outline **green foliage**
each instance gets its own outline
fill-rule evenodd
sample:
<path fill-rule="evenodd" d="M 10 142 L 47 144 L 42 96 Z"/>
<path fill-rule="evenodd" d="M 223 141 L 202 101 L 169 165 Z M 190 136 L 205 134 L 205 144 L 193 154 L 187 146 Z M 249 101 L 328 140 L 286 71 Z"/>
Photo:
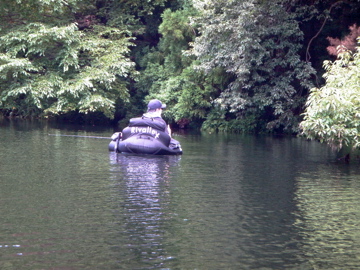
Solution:
<path fill-rule="evenodd" d="M 120 8 L 124 10 L 128 14 L 132 14 L 136 16 L 136 17 L 140 17 L 146 15 L 152 15 L 155 8 L 159 6 L 164 6 L 166 0 L 150 0 L 152 1 L 146 0 L 119 0 L 117 1 L 110 1 L 113 5 L 114 10 L 115 9 Z"/>
<path fill-rule="evenodd" d="M 257 117 L 254 115 L 250 115 L 241 119 L 227 119 L 225 111 L 217 107 L 212 110 L 208 115 L 202 126 L 202 130 L 209 132 L 222 132 L 243 133 L 247 133 L 261 132 L 259 123 Z"/>
<path fill-rule="evenodd" d="M 22 25 L 33 22 L 61 23 L 70 23 L 69 19 L 73 13 L 83 10 L 87 10 L 93 7 L 94 1 L 88 0 L 70 0 L 66 1 L 60 0 L 2 0 L 0 3 L 0 25 L 3 24 L 7 30 L 18 25 Z"/>
<path fill-rule="evenodd" d="M 159 98 L 168 105 L 168 109 L 163 113 L 166 119 L 172 121 L 176 121 L 181 127 L 194 120 L 205 118 L 207 113 L 213 105 L 212 102 L 217 95 L 222 86 L 224 77 L 228 76 L 219 70 L 214 70 L 211 77 L 205 76 L 204 72 L 194 70 L 193 66 L 195 59 L 184 54 L 184 51 L 189 50 L 189 42 L 193 41 L 197 32 L 190 24 L 189 17 L 196 15 L 195 11 L 190 5 L 185 8 L 180 10 L 172 11 L 169 9 L 165 10 L 162 16 L 163 22 L 159 27 L 159 31 L 162 37 L 157 48 L 148 50 L 148 52 L 141 63 L 143 69 L 141 77 L 137 85 L 138 90 L 148 93 L 148 99 L 153 98 Z"/>
<path fill-rule="evenodd" d="M 159 32 L 162 36 L 161 40 L 159 44 L 159 48 L 162 53 L 166 55 L 165 61 L 172 64 L 171 68 L 172 68 L 171 72 L 176 72 L 189 65 L 189 59 L 182 56 L 182 51 L 188 48 L 188 43 L 192 41 L 195 35 L 195 30 L 190 26 L 188 17 L 192 15 L 193 10 L 179 11 L 172 12 L 169 8 L 162 13 L 163 22 L 159 27 Z"/>
<path fill-rule="evenodd" d="M 216 101 L 223 109 L 227 109 L 232 113 L 236 114 L 238 119 L 242 119 L 248 115 L 257 115 L 266 121 L 267 128 L 271 130 L 280 128 L 292 132 L 297 130 L 297 112 L 301 107 L 302 91 L 311 87 L 310 75 L 314 72 L 311 66 L 300 60 L 299 51 L 302 45 L 302 33 L 292 15 L 285 10 L 283 1 L 261 1 L 236 1 L 214 0 L 202 1 L 195 1 L 201 14 L 195 21 L 201 25 L 200 31 L 201 35 L 194 41 L 192 53 L 202 62 L 198 67 L 206 72 L 221 67 L 236 78 L 230 81 L 227 88 Z"/>
<path fill-rule="evenodd" d="M 144 0 L 122 0 L 114 1 L 108 0 L 110 1 L 105 1 L 106 3 L 102 9 L 102 17 L 106 18 L 108 25 L 113 27 L 126 28 L 133 32 L 136 36 L 141 35 L 153 34 L 157 33 L 157 29 L 159 24 L 159 16 L 157 16 L 158 9 L 164 8 L 166 0 L 154 0 L 150 1 Z"/>
<path fill-rule="evenodd" d="M 93 25 L 85 31 L 80 31 L 75 23 L 55 25 L 49 22 L 48 16 L 57 21 L 53 14 L 64 10 L 68 12 L 69 8 L 77 10 L 90 1 L 19 1 L 12 5 L 8 15 L 17 8 L 22 11 L 20 4 L 33 9 L 37 8 L 48 15 L 45 22 L 35 22 L 36 18 L 24 13 L 29 20 L 33 18 L 34 22 L 27 22 L 2 31 L 0 38 L 0 106 L 3 110 L 13 110 L 20 114 L 27 115 L 31 112 L 37 114 L 41 112 L 48 114 L 56 114 L 71 111 L 78 111 L 83 113 L 94 112 L 103 112 L 107 117 L 112 118 L 115 108 L 114 102 L 118 99 L 127 100 L 129 96 L 126 81 L 129 76 L 135 75 L 134 64 L 129 58 L 130 48 L 133 44 L 127 31 L 100 25 Z M 66 13 L 68 20 L 75 20 L 71 13 Z"/>
<path fill-rule="evenodd" d="M 357 47 L 357 53 L 353 54 L 349 51 L 340 53 L 338 59 L 333 62 L 329 61 L 324 62 L 326 84 L 320 88 L 313 88 L 308 98 L 304 115 L 304 120 L 301 124 L 302 134 L 311 139 L 316 139 L 328 144 L 334 149 L 338 150 L 345 146 L 346 147 L 360 148 L 360 53 L 360 47 Z"/>
<path fill-rule="evenodd" d="M 0 111 L 23 115 L 60 114 L 67 112 L 100 113 L 118 119 L 135 115 L 142 111 L 148 99 L 157 97 L 169 105 L 164 116 L 170 121 L 177 122 L 180 126 L 205 121 L 203 127 L 216 130 L 243 132 L 263 130 L 266 126 L 270 131 L 277 130 L 297 131 L 299 118 L 309 90 L 312 86 L 310 78 L 314 71 L 310 64 L 301 60 L 300 53 L 310 53 L 320 59 L 313 49 L 314 45 L 305 47 L 314 33 L 307 34 L 305 41 L 298 24 L 302 22 L 302 30 L 313 28 L 315 22 L 322 22 L 328 13 L 337 14 L 339 18 L 356 18 L 359 0 L 340 4 L 331 0 L 321 1 L 278 0 L 274 1 L 242 0 L 140 0 L 1 0 L 0 5 Z M 336 29 L 348 29 L 339 23 Z M 320 50 L 329 44 L 315 47 Z"/>

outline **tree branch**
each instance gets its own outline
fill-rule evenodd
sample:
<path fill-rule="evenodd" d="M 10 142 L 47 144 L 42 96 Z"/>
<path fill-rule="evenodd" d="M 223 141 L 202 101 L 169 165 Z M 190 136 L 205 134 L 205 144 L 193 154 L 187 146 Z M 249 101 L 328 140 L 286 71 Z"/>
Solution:
<path fill-rule="evenodd" d="M 311 44 L 315 38 L 317 38 L 322 31 L 326 23 L 330 16 L 331 10 L 337 5 L 341 3 L 345 2 L 347 1 L 338 1 L 331 5 L 328 13 L 322 25 L 317 33 L 311 39 L 308 44 L 306 51 L 306 62 L 310 62 L 311 57 L 309 52 Z"/>

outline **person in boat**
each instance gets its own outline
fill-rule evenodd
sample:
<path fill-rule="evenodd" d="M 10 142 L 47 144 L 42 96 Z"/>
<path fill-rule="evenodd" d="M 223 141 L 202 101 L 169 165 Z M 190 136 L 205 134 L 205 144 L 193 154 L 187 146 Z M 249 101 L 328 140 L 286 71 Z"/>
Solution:
<path fill-rule="evenodd" d="M 123 130 L 122 135 L 122 139 L 123 141 L 130 137 L 135 136 L 150 136 L 160 141 L 167 147 L 171 149 L 175 149 L 180 148 L 180 143 L 176 140 L 171 137 L 171 131 L 170 127 L 162 117 L 162 112 L 167 106 L 157 99 L 153 99 L 149 101 L 147 108 L 147 112 L 140 117 L 130 119 L 128 127 Z"/>
<path fill-rule="evenodd" d="M 153 119 L 151 120 L 162 122 L 165 127 L 165 128 L 164 132 L 170 136 L 170 141 L 168 146 L 171 148 L 175 148 L 179 147 L 180 143 L 176 140 L 171 137 L 171 128 L 161 116 L 163 111 L 166 107 L 166 104 L 163 104 L 160 100 L 156 99 L 153 99 L 149 101 L 147 108 L 148 108 L 147 112 L 143 114 L 142 118 L 145 119 Z"/>
<path fill-rule="evenodd" d="M 143 118 L 147 118 L 162 122 L 166 127 L 165 132 L 171 136 L 171 131 L 170 127 L 161 116 L 163 109 L 167 108 L 166 107 L 166 104 L 163 104 L 160 100 L 156 99 L 151 99 L 148 104 L 148 108 L 147 113 L 145 113 L 143 114 Z"/>
<path fill-rule="evenodd" d="M 109 151 L 140 154 L 165 155 L 181 155 L 182 151 L 180 143 L 171 137 L 171 130 L 169 126 L 162 117 L 162 112 L 167 106 L 157 99 L 152 99 L 148 104 L 148 110 L 141 117 L 131 118 L 127 127 L 126 127 L 120 132 L 114 133 L 111 138 L 112 140 L 109 145 Z"/>

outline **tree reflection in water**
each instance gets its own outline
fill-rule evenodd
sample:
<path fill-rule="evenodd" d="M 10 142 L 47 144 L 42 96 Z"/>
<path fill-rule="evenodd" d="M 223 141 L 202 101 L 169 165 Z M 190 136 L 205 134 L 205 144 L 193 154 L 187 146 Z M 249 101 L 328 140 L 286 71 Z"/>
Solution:
<path fill-rule="evenodd" d="M 167 260 L 173 257 L 166 252 L 163 242 L 166 232 L 166 220 L 170 218 L 168 209 L 170 200 L 169 196 L 170 176 L 173 172 L 172 168 L 178 168 L 182 156 L 149 156 L 129 155 L 110 153 L 111 164 L 116 165 L 121 175 L 115 174 L 115 181 L 116 189 L 122 196 L 118 197 L 120 206 L 116 209 L 116 215 L 120 226 L 122 227 L 120 243 L 115 244 L 115 249 L 121 257 L 120 262 L 126 260 L 126 266 L 133 265 L 132 267 L 144 267 L 144 264 L 160 266 Z"/>

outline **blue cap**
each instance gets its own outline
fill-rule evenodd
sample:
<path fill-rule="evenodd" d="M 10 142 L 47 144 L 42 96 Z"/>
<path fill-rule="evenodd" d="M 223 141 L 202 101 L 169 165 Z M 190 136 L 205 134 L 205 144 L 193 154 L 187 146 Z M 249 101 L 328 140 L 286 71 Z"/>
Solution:
<path fill-rule="evenodd" d="M 150 100 L 150 102 L 148 104 L 148 111 L 152 110 L 161 109 L 159 108 L 164 109 L 166 108 L 166 105 L 161 103 L 162 102 L 157 99 L 152 99 L 154 100 Z"/>

